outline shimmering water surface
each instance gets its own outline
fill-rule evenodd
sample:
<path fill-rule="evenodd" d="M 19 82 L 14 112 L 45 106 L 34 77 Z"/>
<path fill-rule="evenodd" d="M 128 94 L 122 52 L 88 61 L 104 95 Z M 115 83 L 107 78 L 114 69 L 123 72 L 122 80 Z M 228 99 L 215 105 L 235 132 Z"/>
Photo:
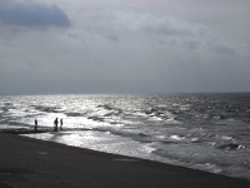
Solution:
<path fill-rule="evenodd" d="M 27 136 L 50 141 L 107 152 L 139 157 L 187 167 L 194 168 L 216 173 L 224 174 L 230 176 L 250 178 L 250 95 L 229 95 L 158 97 L 114 96 L 54 95 L 46 96 L 0 96 L 0 129 L 11 128 L 28 128 L 33 129 L 34 119 L 38 119 L 39 127 L 44 127 L 53 129 L 53 122 L 56 117 L 64 119 L 64 130 L 59 132 L 52 132 L 30 135 Z"/>

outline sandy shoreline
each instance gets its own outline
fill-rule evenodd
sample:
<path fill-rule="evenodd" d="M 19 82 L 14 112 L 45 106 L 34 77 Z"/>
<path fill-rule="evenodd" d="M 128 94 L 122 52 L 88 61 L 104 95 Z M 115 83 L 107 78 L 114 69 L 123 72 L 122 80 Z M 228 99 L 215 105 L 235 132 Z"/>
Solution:
<path fill-rule="evenodd" d="M 44 187 L 59 187 L 63 188 L 80 187 L 143 187 L 198 187 L 218 187 L 222 188 L 235 187 L 239 188 L 246 187 L 250 187 L 250 181 L 242 179 L 225 177 L 221 175 L 217 175 L 195 170 L 145 160 L 105 153 L 63 145 L 61 144 L 37 140 L 12 134 L 0 133 L 0 146 L 1 150 L 0 165 L 0 188 L 11 187 L 15 188 Z"/>

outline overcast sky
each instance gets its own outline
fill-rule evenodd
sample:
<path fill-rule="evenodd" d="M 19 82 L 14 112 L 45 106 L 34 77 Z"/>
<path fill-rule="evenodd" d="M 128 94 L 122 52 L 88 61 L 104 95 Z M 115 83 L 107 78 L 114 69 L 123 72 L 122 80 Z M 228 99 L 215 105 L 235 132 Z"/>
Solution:
<path fill-rule="evenodd" d="M 72 93 L 139 93 L 143 94 L 152 93 L 185 92 L 219 92 L 250 91 L 250 0 L 244 0 L 95 0 L 0 0 L 0 93 L 15 94 Z"/>

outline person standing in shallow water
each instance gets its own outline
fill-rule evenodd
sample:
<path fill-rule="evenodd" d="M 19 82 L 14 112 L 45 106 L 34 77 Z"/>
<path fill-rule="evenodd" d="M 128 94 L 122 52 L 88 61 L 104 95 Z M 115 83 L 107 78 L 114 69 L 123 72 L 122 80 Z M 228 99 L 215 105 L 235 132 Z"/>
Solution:
<path fill-rule="evenodd" d="M 63 130 L 63 118 L 61 118 L 60 121 L 60 130 Z"/>
<path fill-rule="evenodd" d="M 54 121 L 54 131 L 58 131 L 58 119 L 57 117 Z"/>
<path fill-rule="evenodd" d="M 34 131 L 37 132 L 38 126 L 38 120 L 36 118 L 34 121 L 35 126 L 34 127 Z"/>

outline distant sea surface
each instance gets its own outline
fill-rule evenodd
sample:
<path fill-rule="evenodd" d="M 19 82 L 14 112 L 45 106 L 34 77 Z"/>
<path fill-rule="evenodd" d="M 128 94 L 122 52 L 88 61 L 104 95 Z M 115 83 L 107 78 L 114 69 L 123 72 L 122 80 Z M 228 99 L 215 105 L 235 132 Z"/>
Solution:
<path fill-rule="evenodd" d="M 164 97 L 154 96 L 150 97 L 128 96 L 106 96 L 64 95 L 20 96 L 0 96 L 0 129 L 15 129 L 20 128 L 33 129 L 34 125 L 34 118 L 38 120 L 39 128 L 51 128 L 53 131 L 53 122 L 56 117 L 64 119 L 63 131 L 55 132 L 54 131 L 38 134 L 30 134 L 26 136 L 49 141 L 63 143 L 69 145 L 101 151 L 148 159 L 176 165 L 188 167 L 225 175 L 250 179 L 250 95 L 235 95 L 219 95 L 201 96 L 197 95 L 181 96 L 168 96 Z"/>

